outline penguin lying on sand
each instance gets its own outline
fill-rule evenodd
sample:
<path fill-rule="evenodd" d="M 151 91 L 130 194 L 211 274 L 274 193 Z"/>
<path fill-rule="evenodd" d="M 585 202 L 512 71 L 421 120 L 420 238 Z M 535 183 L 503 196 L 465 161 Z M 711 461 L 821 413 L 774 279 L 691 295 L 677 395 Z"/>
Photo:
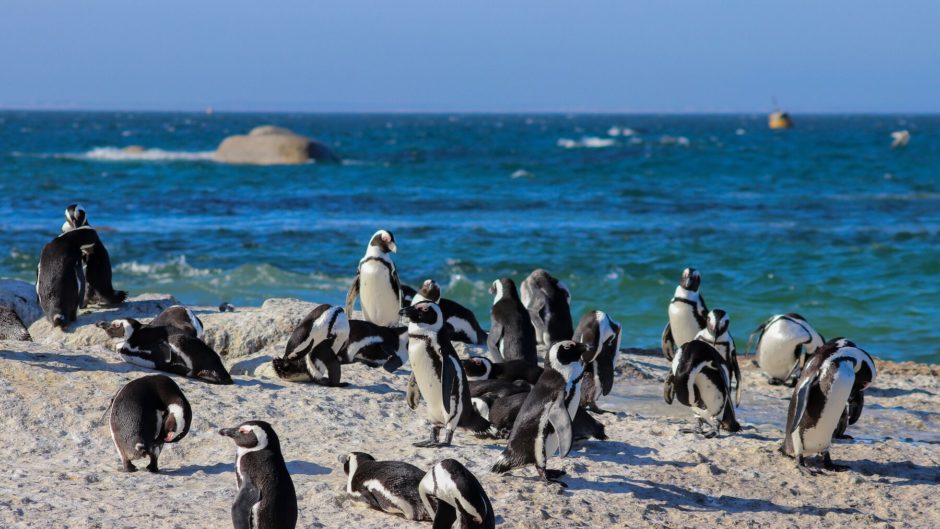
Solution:
<path fill-rule="evenodd" d="M 348 342 L 350 326 L 343 308 L 322 304 L 314 308 L 293 331 L 289 340 L 283 358 L 272 358 L 272 365 L 278 377 L 293 382 L 310 381 L 322 385 L 337 387 L 346 386 L 341 381 L 340 358 Z"/>
<path fill-rule="evenodd" d="M 389 372 L 393 372 L 403 365 L 407 360 L 408 335 L 406 327 L 383 327 L 364 320 L 350 319 L 349 324 L 349 335 L 346 347 L 340 356 L 343 363 L 358 362 L 374 367 L 382 367 Z"/>
<path fill-rule="evenodd" d="M 346 477 L 346 492 L 354 498 L 367 504 L 372 508 L 392 514 L 398 514 L 408 520 L 431 520 L 431 516 L 421 499 L 418 489 L 425 472 L 411 464 L 395 461 L 377 461 L 371 455 L 361 452 L 352 452 L 340 458 Z"/>
<path fill-rule="evenodd" d="M 542 367 L 531 364 L 524 360 L 515 360 L 504 362 L 494 362 L 488 358 L 480 356 L 472 356 L 461 361 L 470 381 L 498 379 L 496 380 L 516 381 L 521 380 L 533 385 L 537 382 L 543 371 Z"/>

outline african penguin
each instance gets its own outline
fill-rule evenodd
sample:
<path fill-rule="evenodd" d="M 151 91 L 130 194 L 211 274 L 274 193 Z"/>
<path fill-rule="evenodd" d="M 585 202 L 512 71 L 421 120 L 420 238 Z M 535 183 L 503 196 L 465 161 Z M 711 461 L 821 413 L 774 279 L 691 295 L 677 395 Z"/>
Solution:
<path fill-rule="evenodd" d="M 134 380 L 128 383 L 119 390 L 110 403 L 109 426 L 111 437 L 122 463 L 122 471 L 133 472 L 137 470 L 131 461 L 149 456 L 150 460 L 147 469 L 151 472 L 158 472 L 158 458 L 165 443 L 175 443 L 185 437 L 189 430 L 192 420 L 192 411 L 188 401 L 179 387 L 172 379 L 164 375 L 149 375 Z"/>
<path fill-rule="evenodd" d="M 301 382 L 311 381 L 317 384 L 336 387 L 345 386 L 341 381 L 340 356 L 344 354 L 349 337 L 350 327 L 346 314 L 342 308 L 326 304 L 322 304 L 315 307 L 298 325 L 291 334 L 283 358 L 272 358 L 272 365 L 278 377 L 288 381 Z"/>
<path fill-rule="evenodd" d="M 0 307 L 0 340 L 32 341 L 30 335 L 25 325 L 13 308 L 5 307 Z"/>
<path fill-rule="evenodd" d="M 434 303 L 425 301 L 400 310 L 409 325 L 409 358 L 412 374 L 408 384 L 407 397 L 408 405 L 415 410 L 420 396 L 426 401 L 428 417 L 432 425 L 430 440 L 414 444 L 420 447 L 432 447 L 449 446 L 456 427 L 467 429 L 481 435 L 496 435 L 496 431 L 473 407 L 470 400 L 469 384 L 459 358 L 444 330 L 444 321 L 440 308 Z"/>
<path fill-rule="evenodd" d="M 708 310 L 703 297 L 699 292 L 701 277 L 698 271 L 693 268 L 687 268 L 683 271 L 680 281 L 670 302 L 668 309 L 668 315 L 669 321 L 664 329 L 662 336 L 662 348 L 665 358 L 671 361 L 677 348 L 694 339 L 698 332 L 706 327 Z"/>
<path fill-rule="evenodd" d="M 574 331 L 570 309 L 570 292 L 565 284 L 542 269 L 536 269 L 520 284 L 520 293 L 521 301 L 528 311 L 535 330 L 538 345 L 548 348 L 556 342 L 571 339 Z"/>
<path fill-rule="evenodd" d="M 446 298 L 442 298 L 440 288 L 433 279 L 426 279 L 422 287 L 412 299 L 411 306 L 421 301 L 431 301 L 438 304 L 444 316 L 446 326 L 452 341 L 458 341 L 471 344 L 482 345 L 487 342 L 487 333 L 483 330 L 472 311 L 456 302 Z"/>
<path fill-rule="evenodd" d="M 513 280 L 509 278 L 502 278 L 493 282 L 490 291 L 495 296 L 491 310 L 491 326 L 487 341 L 488 349 L 491 355 L 505 362 L 517 360 L 522 360 L 534 366 L 538 364 L 536 333 L 528 313 L 525 307 L 520 300 Z"/>
<path fill-rule="evenodd" d="M 758 364 L 762 373 L 768 378 L 768 382 L 772 385 L 786 384 L 794 386 L 799 375 L 799 366 L 826 341 L 801 315 L 794 313 L 772 316 L 755 329 L 748 341 L 748 354 L 752 351 L 751 344 L 756 334 L 758 336 L 755 348 Z"/>
<path fill-rule="evenodd" d="M 603 311 L 596 310 L 587 312 L 582 317 L 574 333 L 574 339 L 588 347 L 584 360 L 585 364 L 585 371 L 582 384 L 581 405 L 591 412 L 598 413 L 614 413 L 600 408 L 597 404 L 598 400 L 611 392 L 614 379 L 614 370 L 619 352 L 621 340 L 621 325 L 613 320 Z"/>
<path fill-rule="evenodd" d="M 233 382 L 218 354 L 203 341 L 167 326 L 144 324 L 132 318 L 124 318 L 109 322 L 100 321 L 95 325 L 104 330 L 111 339 L 115 341 L 114 348 L 124 361 L 136 365 L 198 379 L 215 384 L 232 384 Z"/>
<path fill-rule="evenodd" d="M 525 391 L 504 396 L 497 396 L 491 393 L 472 398 L 473 404 L 480 414 L 489 421 L 499 430 L 501 438 L 508 438 L 520 410 L 529 392 Z M 579 441 L 594 438 L 601 440 L 607 440 L 605 426 L 586 412 L 583 406 L 578 409 L 572 424 L 572 430 L 573 444 Z"/>
<path fill-rule="evenodd" d="M 421 481 L 418 489 L 420 497 L 427 511 L 434 514 L 433 529 L 459 528 L 464 529 L 495 529 L 495 517 L 490 500 L 477 478 L 459 462 L 453 459 L 446 459 L 433 466 Z"/>
<path fill-rule="evenodd" d="M 556 455 L 563 458 L 569 453 L 573 440 L 572 422 L 577 413 L 580 401 L 580 385 L 583 372 L 583 356 L 587 349 L 585 345 L 572 341 L 561 341 L 552 346 L 547 356 L 545 371 L 524 402 L 514 423 L 507 447 L 492 467 L 492 472 L 505 473 L 511 469 L 534 464 L 540 477 L 548 481 L 567 486 L 558 479 L 565 471 L 546 469 L 547 459 Z"/>
<path fill-rule="evenodd" d="M 268 422 L 251 420 L 243 423 L 237 427 L 219 430 L 220 435 L 232 438 L 237 448 L 235 468 L 238 491 L 231 510 L 234 529 L 293 529 L 296 525 L 298 512 L 296 493 L 282 453 L 278 437 Z"/>
<path fill-rule="evenodd" d="M 843 338 L 836 338 L 823 345 L 807 362 L 795 387 L 790 401 L 784 440 L 780 451 L 786 455 L 796 458 L 801 468 L 805 466 L 805 457 L 820 453 L 823 457 L 823 467 L 828 470 L 841 471 L 849 468 L 832 462 L 829 452 L 832 439 L 853 397 L 858 401 L 859 397 L 875 378 L 876 370 L 872 357 L 852 342 Z M 849 413 L 860 414 L 860 407 Z"/>
<path fill-rule="evenodd" d="M 494 362 L 488 358 L 480 356 L 472 356 L 461 361 L 470 381 L 480 380 L 495 379 L 512 381 L 523 380 L 531 384 L 536 384 L 544 369 L 523 360 L 514 360 L 506 362 Z"/>
<path fill-rule="evenodd" d="M 383 327 L 364 320 L 349 319 L 349 335 L 346 348 L 341 356 L 342 362 L 354 361 L 366 364 L 372 367 L 382 367 L 389 372 L 393 372 L 403 365 L 407 360 L 408 336 L 407 327 Z"/>
<path fill-rule="evenodd" d="M 711 344 L 698 340 L 692 340 L 678 349 L 673 359 L 670 373 L 668 373 L 664 385 L 664 399 L 667 404 L 672 404 L 673 400 L 691 408 L 698 421 L 695 430 L 683 429 L 684 433 L 701 433 L 708 439 L 717 436 L 721 427 L 730 432 L 738 432 L 741 428 L 735 417 L 730 377 L 731 365 Z M 703 431 L 703 423 L 711 427 L 708 431 Z"/>
<path fill-rule="evenodd" d="M 340 458 L 346 477 L 346 492 L 356 499 L 364 502 L 375 509 L 392 514 L 397 514 L 409 520 L 431 520 L 431 515 L 426 509 L 417 489 L 426 472 L 410 464 L 396 461 L 377 461 L 371 455 L 361 452 L 352 452 Z"/>
<path fill-rule="evenodd" d="M 39 302 L 46 318 L 52 325 L 63 329 L 77 318 L 78 309 L 85 306 L 86 279 L 82 261 L 83 251 L 92 249 L 98 241 L 98 234 L 88 226 L 63 233 L 44 246 L 41 253 L 37 273 L 36 289 Z"/>
<path fill-rule="evenodd" d="M 393 234 L 385 230 L 379 230 L 372 236 L 365 255 L 360 261 L 356 277 L 348 292 L 346 300 L 346 312 L 351 315 L 357 296 L 360 300 L 363 319 L 382 326 L 396 326 L 399 321 L 399 311 L 402 305 L 400 287 L 397 270 L 390 254 L 398 251 Z"/>
<path fill-rule="evenodd" d="M 695 339 L 706 342 L 718 351 L 729 364 L 731 369 L 730 376 L 735 392 L 735 404 L 740 404 L 741 382 L 741 376 L 734 340 L 729 331 L 730 320 L 725 311 L 718 309 L 708 312 L 706 327 L 696 335 Z"/>
<path fill-rule="evenodd" d="M 493 397 L 501 397 L 519 393 L 526 393 L 531 390 L 532 385 L 524 381 L 512 381 L 501 379 L 490 379 L 486 380 L 481 380 L 469 381 L 470 391 L 471 398 L 486 395 Z"/>
<path fill-rule="evenodd" d="M 162 311 L 159 315 L 149 322 L 149 326 L 162 326 L 167 327 L 168 332 L 187 335 L 202 340 L 204 328 L 201 320 L 188 308 L 181 305 L 174 305 Z"/>
<path fill-rule="evenodd" d="M 92 248 L 83 248 L 83 265 L 87 283 L 84 305 L 97 304 L 107 306 L 119 305 L 126 300 L 127 292 L 114 290 L 112 282 L 112 269 L 109 254 L 99 237 Z M 65 215 L 66 220 L 62 227 L 62 233 L 81 228 L 91 229 L 87 217 L 86 211 L 79 204 L 71 204 L 66 208 Z"/>

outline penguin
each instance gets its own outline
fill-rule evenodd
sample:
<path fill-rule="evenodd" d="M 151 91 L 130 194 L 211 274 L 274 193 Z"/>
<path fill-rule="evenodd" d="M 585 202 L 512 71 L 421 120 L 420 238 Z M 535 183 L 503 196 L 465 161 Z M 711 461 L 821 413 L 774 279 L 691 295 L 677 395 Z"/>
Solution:
<path fill-rule="evenodd" d="M 496 396 L 489 394 L 479 396 L 472 399 L 473 404 L 479 413 L 501 432 L 499 437 L 504 439 L 509 437 L 516 418 L 529 393 L 529 391 L 501 396 Z M 573 444 L 591 438 L 602 440 L 607 440 L 605 426 L 586 412 L 582 405 L 575 416 L 572 426 Z"/>
<path fill-rule="evenodd" d="M 365 255 L 360 261 L 357 274 L 347 294 L 345 310 L 347 314 L 352 314 L 353 306 L 357 296 L 360 300 L 363 319 L 379 325 L 389 327 L 398 325 L 399 319 L 399 311 L 402 306 L 400 285 L 397 270 L 389 254 L 398 252 L 393 234 L 385 230 L 379 230 L 372 236 Z"/>
<path fill-rule="evenodd" d="M 128 292 L 115 290 L 112 283 L 112 269 L 109 254 L 106 248 L 99 238 L 92 248 L 83 249 L 83 266 L 87 283 L 87 287 L 83 306 L 95 304 L 106 306 L 116 306 L 124 302 Z M 63 233 L 80 228 L 91 228 L 87 218 L 87 213 L 83 207 L 77 204 L 70 204 L 65 211 L 65 221 L 62 226 Z"/>
<path fill-rule="evenodd" d="M 400 515 L 408 520 L 420 521 L 431 520 L 431 516 L 421 499 L 418 490 L 421 481 L 425 475 L 424 471 L 410 464 L 396 461 L 376 461 L 374 457 L 362 452 L 352 452 L 340 458 L 346 477 L 346 492 L 356 499 L 364 502 L 373 508 L 387 513 Z"/>
<path fill-rule="evenodd" d="M 756 352 L 759 368 L 771 385 L 785 384 L 792 387 L 799 376 L 799 366 L 820 347 L 825 343 L 824 339 L 801 315 L 794 313 L 771 316 L 754 330 L 748 341 L 747 353 Z M 751 345 L 756 335 L 757 339 L 755 348 L 751 350 Z"/>
<path fill-rule="evenodd" d="M 493 282 L 490 291 L 495 296 L 491 310 L 491 326 L 487 341 L 488 349 L 491 355 L 505 362 L 517 360 L 522 360 L 533 366 L 538 364 L 536 333 L 528 313 L 525 307 L 520 300 L 513 280 L 509 278 L 502 278 Z"/>
<path fill-rule="evenodd" d="M 170 378 L 164 375 L 149 375 L 134 380 L 128 383 L 119 390 L 110 403 L 109 430 L 122 464 L 121 470 L 134 473 L 137 469 L 131 461 L 150 456 L 147 470 L 153 473 L 158 472 L 158 458 L 165 443 L 179 442 L 188 433 L 192 420 L 191 406 L 179 386 Z"/>
<path fill-rule="evenodd" d="M 440 529 L 456 527 L 463 529 L 495 529 L 495 517 L 490 500 L 477 478 L 459 462 L 453 459 L 445 459 L 433 466 L 420 482 L 418 489 L 420 497 L 427 511 L 434 514 L 433 529 Z"/>
<path fill-rule="evenodd" d="M 341 382 L 341 373 L 340 358 L 347 346 L 350 330 L 349 322 L 343 308 L 325 304 L 321 304 L 314 308 L 293 331 L 289 340 L 283 358 L 272 358 L 272 365 L 278 377 L 293 382 L 311 381 L 317 384 L 335 387 L 348 385 Z"/>
<path fill-rule="evenodd" d="M 570 308 L 570 292 L 565 284 L 542 269 L 536 269 L 523 281 L 520 287 L 521 301 L 529 313 L 533 325 L 536 331 L 537 344 L 547 348 L 558 341 L 571 339 L 574 332 Z"/>
<path fill-rule="evenodd" d="M 727 361 L 731 369 L 731 382 L 734 387 L 735 394 L 734 405 L 740 404 L 741 382 L 741 375 L 734 340 L 729 331 L 730 321 L 725 311 L 720 309 L 716 309 L 708 312 L 706 327 L 696 335 L 695 339 L 709 343 Z"/>
<path fill-rule="evenodd" d="M 31 337 L 26 327 L 23 322 L 12 308 L 6 307 L 0 307 L 0 340 L 31 341 Z"/>
<path fill-rule="evenodd" d="M 807 362 L 793 391 L 789 406 L 784 441 L 781 446 L 781 452 L 790 457 L 796 458 L 798 465 L 802 470 L 806 465 L 804 457 L 819 454 L 823 455 L 823 469 L 835 471 L 845 471 L 848 467 L 833 463 L 829 451 L 832 439 L 840 424 L 853 397 L 858 401 L 859 397 L 875 378 L 876 370 L 872 356 L 845 338 L 836 338 L 824 344 Z M 850 414 L 860 414 L 860 407 L 856 407 Z"/>
<path fill-rule="evenodd" d="M 470 358 L 460 360 L 470 381 L 494 379 L 512 381 L 522 380 L 534 385 L 543 372 L 543 368 L 523 360 L 516 360 L 505 362 L 494 362 L 488 358 L 480 356 L 471 356 Z"/>
<path fill-rule="evenodd" d="M 483 330 L 472 311 L 456 302 L 446 298 L 442 298 L 439 285 L 432 279 L 428 279 L 423 282 L 422 287 L 412 299 L 411 305 L 423 301 L 431 301 L 437 303 L 444 316 L 447 329 L 451 340 L 476 345 L 485 345 L 487 340 L 487 332 Z"/>
<path fill-rule="evenodd" d="M 95 325 L 104 330 L 111 339 L 115 341 L 114 348 L 124 361 L 136 365 L 198 379 L 215 384 L 233 384 L 231 377 L 217 353 L 200 339 L 185 334 L 166 326 L 145 325 L 132 318 L 124 318 L 109 322 L 100 321 Z"/>
<path fill-rule="evenodd" d="M 342 363 L 359 362 L 374 367 L 382 367 L 389 372 L 393 372 L 403 365 L 407 360 L 408 335 L 406 327 L 383 327 L 364 320 L 349 319 L 349 335 L 346 348 L 341 355 Z"/>
<path fill-rule="evenodd" d="M 263 421 L 250 420 L 234 428 L 220 429 L 219 434 L 230 438 L 235 442 L 237 449 L 235 468 L 238 491 L 231 510 L 234 529 L 295 529 L 298 512 L 295 488 L 285 462 L 278 437 L 271 425 Z"/>
<path fill-rule="evenodd" d="M 667 404 L 672 404 L 673 400 L 677 400 L 682 404 L 691 408 L 697 418 L 697 427 L 693 430 L 683 428 L 682 433 L 698 433 L 709 439 L 717 436 L 721 427 L 730 432 L 738 432 L 741 428 L 735 417 L 730 379 L 731 367 L 729 362 L 710 344 L 700 340 L 691 340 L 677 350 L 672 362 L 671 370 L 667 375 L 664 385 L 664 399 Z M 703 431 L 703 423 L 712 427 L 707 431 Z"/>
<path fill-rule="evenodd" d="M 584 360 L 585 368 L 581 396 L 581 406 L 594 413 L 615 413 L 610 411 L 601 409 L 597 404 L 598 400 L 611 392 L 614 380 L 614 370 L 619 354 L 621 339 L 621 326 L 604 312 L 599 310 L 589 311 L 582 316 L 574 333 L 574 340 L 589 346 Z"/>
<path fill-rule="evenodd" d="M 400 294 L 402 302 L 402 306 L 409 306 L 412 304 L 414 296 L 417 294 L 417 290 L 410 286 L 405 284 L 400 284 Z"/>
<path fill-rule="evenodd" d="M 495 436 L 498 432 L 472 407 L 468 381 L 457 354 L 446 334 L 442 312 L 434 302 L 424 301 L 401 310 L 401 314 L 409 324 L 409 358 L 412 374 L 408 383 L 407 402 L 412 409 L 416 409 L 419 397 L 426 401 L 428 417 L 432 425 L 430 440 L 414 444 L 420 447 L 436 447 L 449 446 L 455 430 L 458 426 L 484 436 Z M 443 428 L 444 432 L 442 439 L 440 433 Z"/>
<path fill-rule="evenodd" d="M 41 253 L 37 273 L 36 289 L 39 302 L 46 318 L 53 326 L 65 329 L 67 325 L 77 319 L 78 309 L 85 306 L 86 279 L 82 261 L 83 252 L 93 249 L 98 241 L 98 234 L 89 227 L 82 227 L 61 234 L 44 246 Z"/>
<path fill-rule="evenodd" d="M 484 395 L 489 395 L 493 397 L 499 397 L 506 396 L 518 393 L 527 393 L 533 386 L 524 381 L 517 381 L 511 382 L 507 380 L 497 379 L 484 380 L 469 381 L 470 393 L 470 397 L 478 397 Z"/>
<path fill-rule="evenodd" d="M 173 333 L 182 334 L 202 340 L 204 333 L 204 327 L 202 321 L 188 308 L 181 305 L 174 305 L 162 311 L 159 315 L 149 322 L 149 326 L 162 326 L 167 327 L 169 333 Z"/>
<path fill-rule="evenodd" d="M 492 468 L 493 472 L 502 474 L 512 469 L 532 464 L 536 466 L 539 476 L 544 480 L 557 483 L 564 487 L 568 485 L 558 479 L 565 471 L 546 469 L 547 459 L 553 456 L 565 457 L 569 453 L 573 440 L 572 424 L 580 403 L 580 386 L 584 368 L 582 358 L 588 346 L 570 340 L 554 343 L 547 356 L 547 368 L 524 402 L 514 423 L 507 446 Z"/>
<path fill-rule="evenodd" d="M 699 292 L 701 281 L 700 273 L 695 268 L 685 268 L 668 308 L 668 315 L 669 321 L 664 329 L 661 341 L 663 353 L 667 360 L 672 361 L 674 353 L 677 348 L 694 339 L 698 332 L 706 327 L 708 310 L 704 298 Z"/>

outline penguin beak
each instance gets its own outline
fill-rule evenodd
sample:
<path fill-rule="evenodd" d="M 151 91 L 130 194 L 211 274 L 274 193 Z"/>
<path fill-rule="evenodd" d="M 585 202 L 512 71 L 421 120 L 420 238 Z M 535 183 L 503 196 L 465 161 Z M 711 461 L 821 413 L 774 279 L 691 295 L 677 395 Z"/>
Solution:
<path fill-rule="evenodd" d="M 225 429 L 220 429 L 218 433 L 223 436 L 229 437 L 234 439 L 237 435 L 239 433 L 237 428 L 227 428 Z"/>
<path fill-rule="evenodd" d="M 412 315 L 414 315 L 415 311 L 414 307 L 410 306 L 408 307 L 403 308 L 399 311 L 399 315 L 407 318 L 410 320 Z"/>
<path fill-rule="evenodd" d="M 110 325 L 108 322 L 104 321 L 99 321 L 95 323 L 95 327 L 102 329 L 107 329 Z"/>
<path fill-rule="evenodd" d="M 165 442 L 172 442 L 175 436 L 175 432 L 168 432 L 165 437 Z"/>
<path fill-rule="evenodd" d="M 395 242 L 393 241 L 391 242 L 390 242 L 388 246 L 390 251 L 393 253 L 397 253 L 397 246 Z"/>
<path fill-rule="evenodd" d="M 490 294 L 496 295 L 496 289 L 495 285 L 491 285 L 489 289 Z"/>

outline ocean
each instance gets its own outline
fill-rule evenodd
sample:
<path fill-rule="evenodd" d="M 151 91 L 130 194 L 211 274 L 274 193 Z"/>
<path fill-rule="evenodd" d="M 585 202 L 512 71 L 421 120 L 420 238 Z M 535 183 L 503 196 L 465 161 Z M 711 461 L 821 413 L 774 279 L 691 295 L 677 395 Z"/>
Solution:
<path fill-rule="evenodd" d="M 624 325 L 623 345 L 655 348 L 666 320 L 666 309 L 683 267 L 694 266 L 702 272 L 702 292 L 710 308 L 726 309 L 741 354 L 750 332 L 770 314 L 799 311 L 827 337 L 846 336 L 879 358 L 940 363 L 940 115 L 796 115 L 793 130 L 770 131 L 764 115 L 514 115 L 90 113 L 0 111 L 0 276 L 34 281 L 40 248 L 58 233 L 68 203 L 82 203 L 110 251 L 117 287 L 132 293 L 165 292 L 188 304 L 256 305 L 273 296 L 341 304 L 371 234 L 381 228 L 393 230 L 400 250 L 395 259 L 402 281 L 416 287 L 426 278 L 436 278 L 447 296 L 472 308 L 487 327 L 492 280 L 506 275 L 520 282 L 533 268 L 544 267 L 570 286 L 575 321 L 587 309 L 603 309 Z M 222 138 L 265 124 L 279 125 L 323 141 L 345 159 L 344 164 L 267 167 L 222 165 L 210 157 Z M 891 131 L 908 129 L 913 137 L 906 148 L 890 149 Z M 144 146 L 140 154 L 121 152 L 128 145 Z"/>

